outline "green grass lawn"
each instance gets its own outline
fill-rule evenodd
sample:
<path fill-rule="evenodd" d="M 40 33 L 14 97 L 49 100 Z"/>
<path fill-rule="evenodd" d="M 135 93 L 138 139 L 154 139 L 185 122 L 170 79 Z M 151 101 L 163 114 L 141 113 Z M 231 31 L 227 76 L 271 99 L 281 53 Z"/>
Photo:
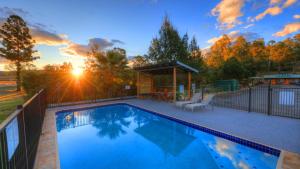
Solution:
<path fill-rule="evenodd" d="M 13 98 L 2 101 L 0 101 L 0 123 L 6 119 L 9 115 L 10 114 L 15 110 L 17 105 L 23 104 L 24 100 L 24 98 L 22 97 L 15 97 L 17 98 Z"/>

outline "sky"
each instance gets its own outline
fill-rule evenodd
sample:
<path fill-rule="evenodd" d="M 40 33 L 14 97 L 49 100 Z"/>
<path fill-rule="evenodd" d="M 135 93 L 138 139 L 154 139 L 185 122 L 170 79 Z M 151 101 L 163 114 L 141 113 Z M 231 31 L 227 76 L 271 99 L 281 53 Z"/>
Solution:
<path fill-rule="evenodd" d="M 148 49 L 153 38 L 157 36 L 165 14 L 169 17 L 174 26 L 181 35 L 187 33 L 190 37 L 195 36 L 201 49 L 209 47 L 224 34 L 228 34 L 233 38 L 239 35 L 243 35 L 249 40 L 253 40 L 259 38 L 263 38 L 267 41 L 272 40 L 279 41 L 286 38 L 291 37 L 300 32 L 300 0 L 83 0 L 0 0 L 0 27 L 7 17 L 12 14 L 16 14 L 24 18 L 30 28 L 32 37 L 35 39 L 36 43 L 35 47 L 41 59 L 33 62 L 40 68 L 47 64 L 59 64 L 65 62 L 71 62 L 75 68 L 83 66 L 87 51 L 92 44 L 99 44 L 103 50 L 119 47 L 126 49 L 128 56 L 142 55 L 147 54 Z M 3 70 L 7 61 L 0 58 L 0 70 Z"/>

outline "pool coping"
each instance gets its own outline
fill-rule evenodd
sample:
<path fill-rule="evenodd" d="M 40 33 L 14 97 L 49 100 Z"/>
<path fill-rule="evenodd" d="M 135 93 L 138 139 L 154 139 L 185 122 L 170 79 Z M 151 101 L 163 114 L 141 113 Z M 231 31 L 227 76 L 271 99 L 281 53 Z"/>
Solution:
<path fill-rule="evenodd" d="M 283 159 L 284 159 L 283 155 L 285 155 L 287 151 L 286 151 L 268 146 L 267 145 L 241 138 L 232 134 L 228 134 L 225 132 L 218 130 L 218 131 L 210 128 L 203 125 L 196 124 L 193 122 L 188 120 L 184 120 L 161 113 L 143 108 L 134 104 L 124 102 L 124 100 L 120 101 L 104 102 L 91 104 L 87 104 L 67 107 L 58 107 L 47 110 L 46 116 L 50 117 L 50 121 L 53 124 L 46 124 L 50 122 L 47 122 L 43 124 L 43 131 L 40 140 L 41 143 L 44 135 L 44 130 L 51 129 L 55 131 L 50 132 L 51 137 L 48 136 L 48 141 L 51 140 L 52 144 L 49 152 L 45 150 L 44 144 L 39 144 L 37 156 L 35 165 L 34 169 L 59 169 L 60 167 L 57 139 L 56 122 L 56 114 L 63 112 L 70 111 L 77 111 L 94 108 L 106 106 L 117 105 L 126 105 L 134 107 L 145 111 L 149 113 L 157 115 L 180 123 L 199 130 L 222 138 L 232 141 L 236 143 L 241 144 L 254 149 L 274 155 L 279 157 L 277 164 L 277 169 L 282 168 L 283 164 Z M 53 158 L 49 158 L 47 154 L 51 154 Z M 44 160 L 46 159 L 52 159 L 54 160 Z M 49 150 L 49 146 L 47 149 Z"/>

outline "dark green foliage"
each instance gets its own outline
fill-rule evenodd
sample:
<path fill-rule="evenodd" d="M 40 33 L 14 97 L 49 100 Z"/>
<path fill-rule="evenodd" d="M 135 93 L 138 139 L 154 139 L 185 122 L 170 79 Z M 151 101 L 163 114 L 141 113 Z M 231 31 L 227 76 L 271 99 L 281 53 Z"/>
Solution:
<path fill-rule="evenodd" d="M 149 60 L 153 62 L 168 62 L 176 60 L 184 62 L 187 60 L 188 56 L 187 45 L 188 47 L 188 38 L 186 34 L 183 39 L 181 39 L 178 32 L 172 25 L 168 17 L 165 17 L 165 18 L 162 25 L 160 30 L 159 31 L 159 37 L 152 40 L 151 45 L 149 48 L 148 57 Z"/>
<path fill-rule="evenodd" d="M 16 15 L 10 15 L 12 16 L 8 17 L 6 21 L 0 29 L 0 39 L 2 39 L 1 44 L 2 42 L 2 46 L 0 46 L 0 57 L 4 57 L 6 59 L 10 61 L 14 64 L 16 68 L 17 90 L 20 91 L 21 76 L 20 76 L 22 65 L 23 63 L 27 63 L 37 59 L 37 57 L 33 57 L 33 53 L 35 52 L 33 49 L 34 45 L 33 44 L 34 42 L 31 37 L 29 31 L 29 29 L 26 24 L 24 20 L 20 17 Z"/>
<path fill-rule="evenodd" d="M 178 32 L 172 25 L 168 17 L 165 17 L 163 23 L 159 32 L 159 37 L 153 39 L 149 48 L 147 59 L 152 62 L 156 63 L 173 61 L 175 60 L 180 61 L 193 67 L 198 69 L 202 69 L 203 63 L 201 52 L 197 44 L 195 37 L 194 36 L 189 44 L 189 38 L 187 33 L 181 38 Z"/>
<path fill-rule="evenodd" d="M 241 79 L 243 78 L 246 71 L 243 65 L 234 57 L 233 57 L 224 62 L 224 63 L 221 69 L 222 74 L 220 75 L 225 79 Z"/>

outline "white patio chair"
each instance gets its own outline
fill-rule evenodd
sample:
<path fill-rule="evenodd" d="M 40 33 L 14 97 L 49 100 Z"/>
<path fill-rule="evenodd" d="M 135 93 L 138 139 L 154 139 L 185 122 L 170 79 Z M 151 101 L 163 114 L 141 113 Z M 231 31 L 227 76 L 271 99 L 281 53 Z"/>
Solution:
<path fill-rule="evenodd" d="M 175 104 L 176 107 L 183 108 L 185 105 L 199 102 L 201 99 L 200 100 L 202 93 L 195 93 L 191 99 L 187 101 L 176 101 Z"/>
<path fill-rule="evenodd" d="M 183 107 L 187 110 L 189 110 L 193 111 L 198 108 L 204 108 L 208 106 L 209 105 L 211 105 L 213 110 L 213 104 L 212 106 L 211 103 L 215 94 L 210 94 L 208 95 L 204 98 L 202 102 L 198 103 L 194 103 L 185 105 L 185 107 Z"/>

